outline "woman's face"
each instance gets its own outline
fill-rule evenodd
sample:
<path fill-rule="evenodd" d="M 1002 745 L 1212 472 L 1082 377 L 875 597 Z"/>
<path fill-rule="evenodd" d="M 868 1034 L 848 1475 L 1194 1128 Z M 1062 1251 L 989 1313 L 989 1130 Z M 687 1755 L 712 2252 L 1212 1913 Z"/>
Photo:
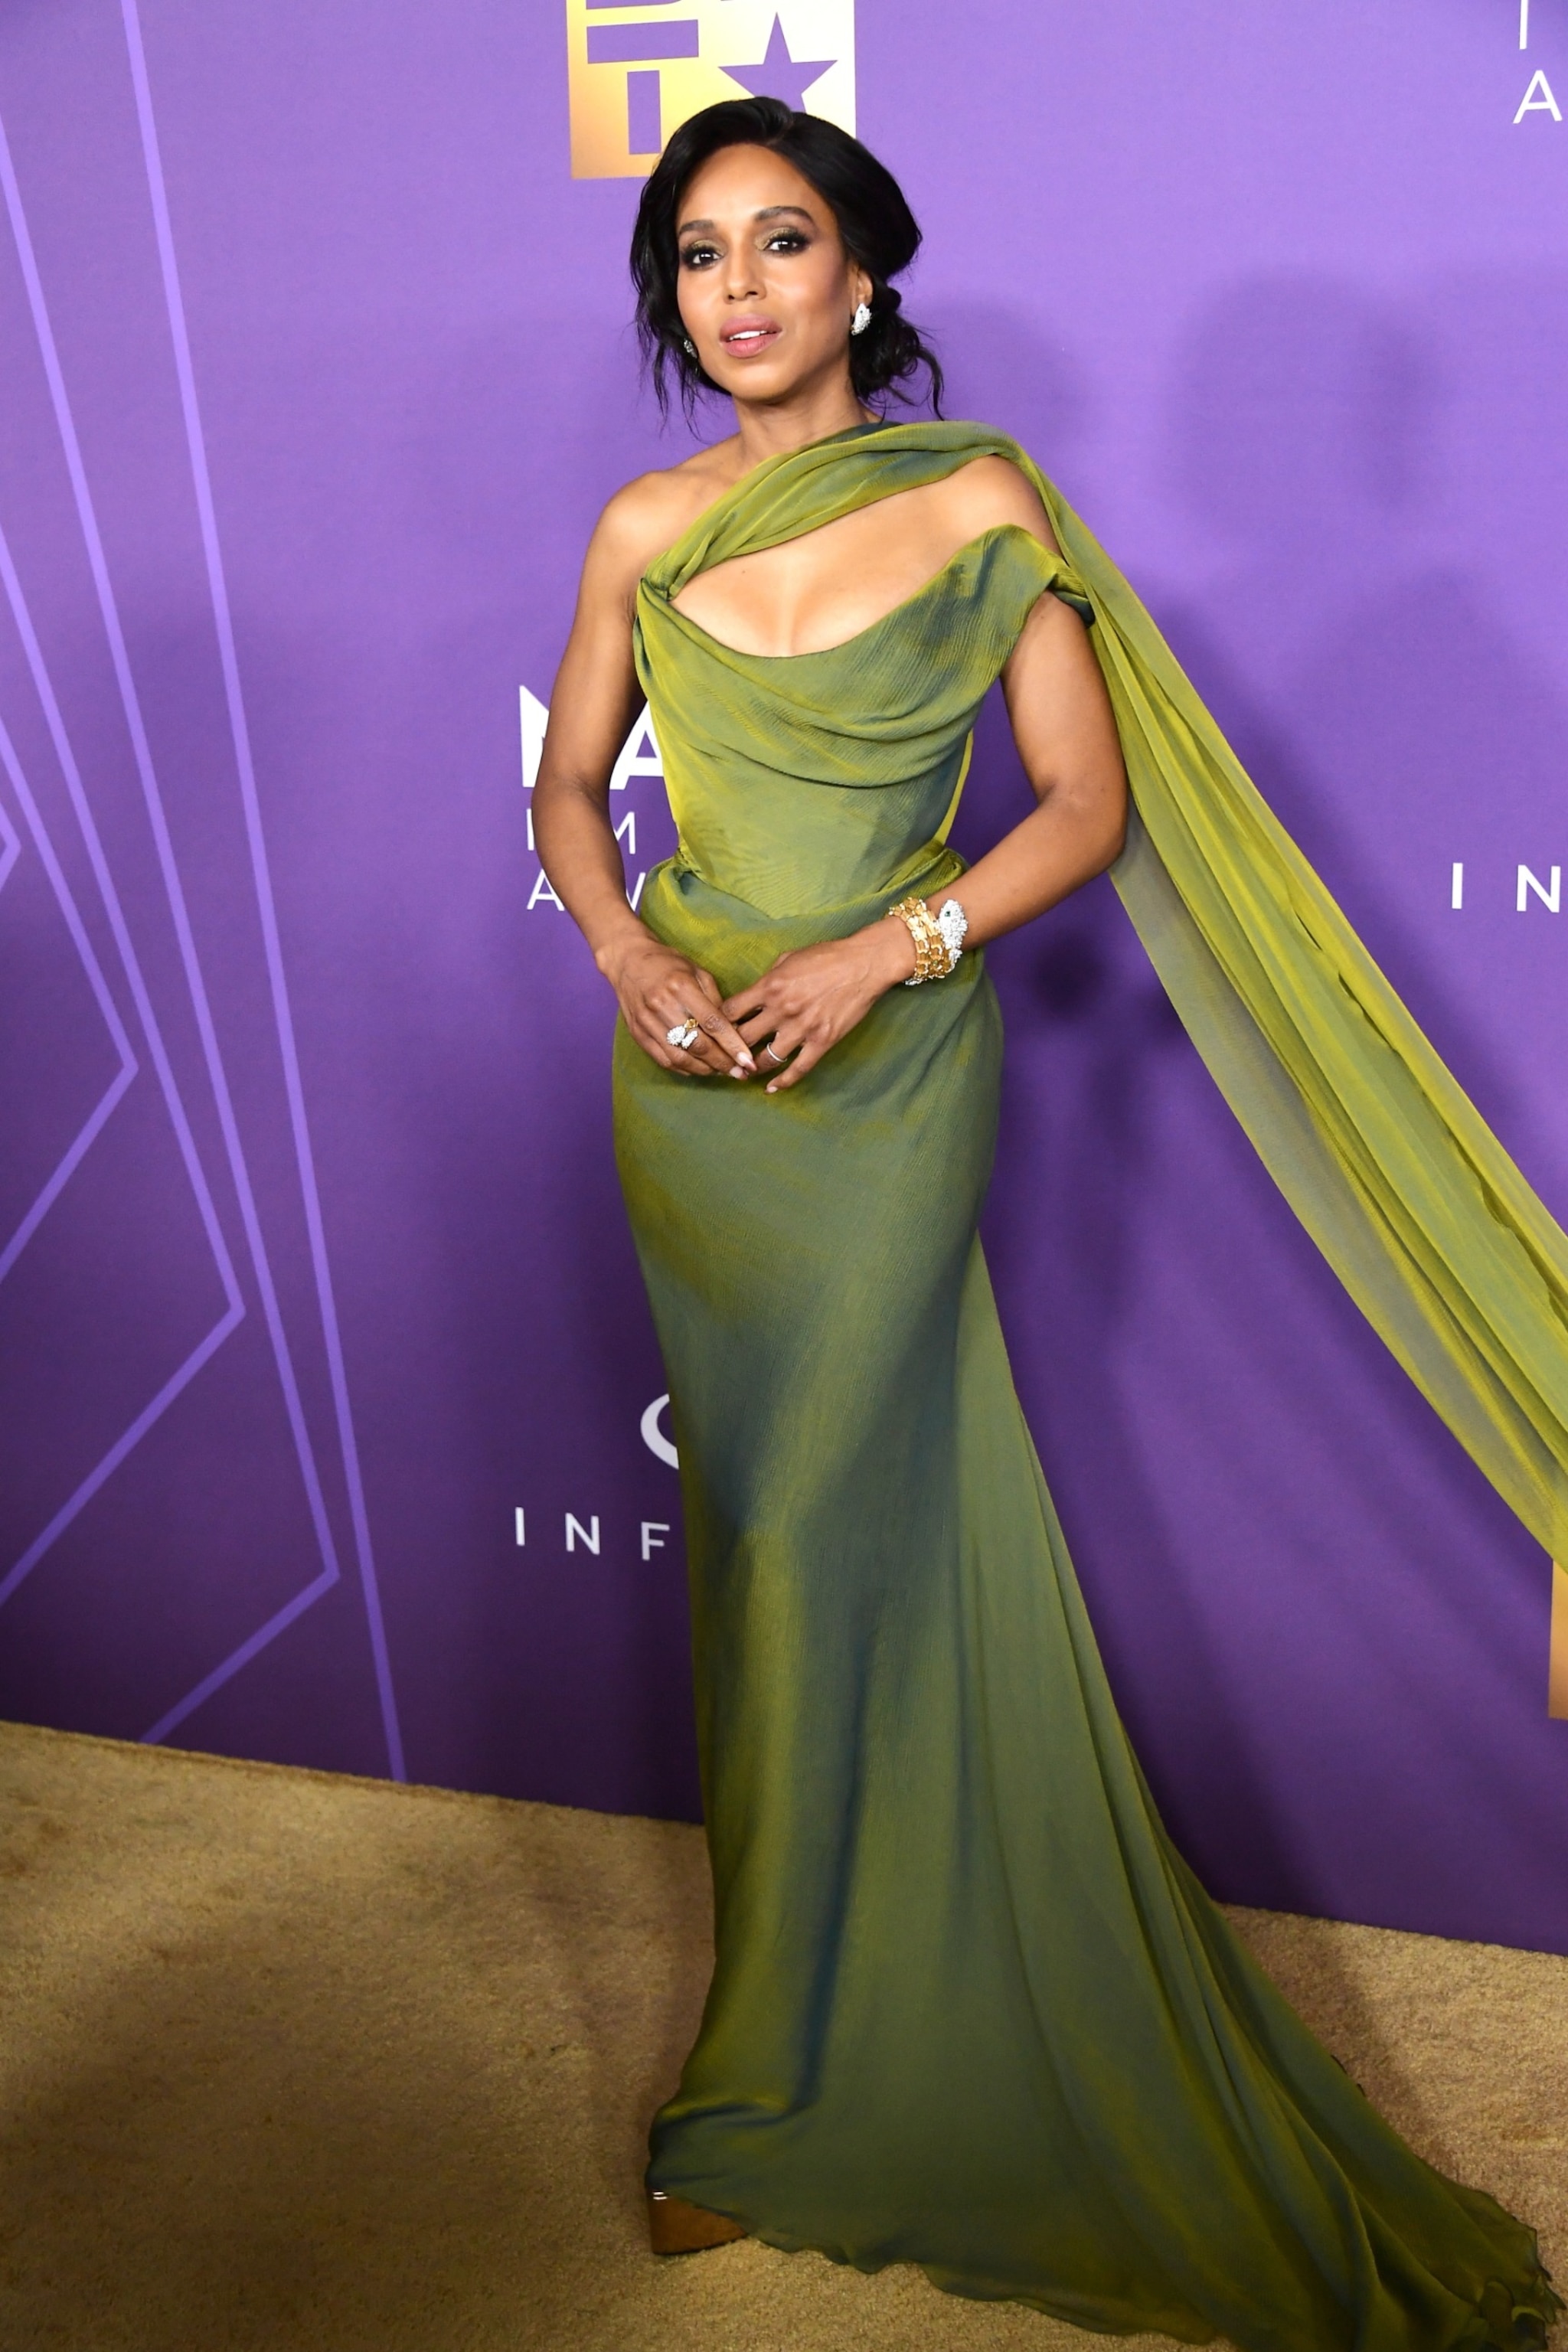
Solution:
<path fill-rule="evenodd" d="M 870 278 L 846 254 L 832 211 L 816 189 L 782 156 L 754 145 L 723 148 L 696 171 L 682 194 L 677 219 L 679 310 L 686 330 L 710 378 L 736 397 L 746 401 L 773 402 L 847 366 L 848 330 L 855 309 L 873 291 Z"/>

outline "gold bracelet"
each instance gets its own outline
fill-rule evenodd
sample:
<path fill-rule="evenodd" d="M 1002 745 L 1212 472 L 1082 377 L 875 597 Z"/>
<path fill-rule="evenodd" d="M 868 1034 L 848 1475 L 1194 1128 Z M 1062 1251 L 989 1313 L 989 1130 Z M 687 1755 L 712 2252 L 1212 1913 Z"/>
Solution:
<path fill-rule="evenodd" d="M 890 917 L 901 919 L 910 933 L 916 954 L 916 970 L 904 984 L 908 986 L 919 985 L 929 980 L 946 977 L 952 967 L 946 941 L 924 898 L 913 893 L 888 910 Z"/>

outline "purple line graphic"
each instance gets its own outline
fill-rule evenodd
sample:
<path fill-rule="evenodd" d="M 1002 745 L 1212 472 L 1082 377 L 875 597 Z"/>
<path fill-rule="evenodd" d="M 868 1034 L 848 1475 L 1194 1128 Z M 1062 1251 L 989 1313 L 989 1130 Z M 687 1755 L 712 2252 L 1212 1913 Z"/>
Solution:
<path fill-rule="evenodd" d="M 585 0 L 585 5 L 590 10 L 614 6 L 617 8 L 635 6 L 638 8 L 665 7 L 677 5 L 677 0 Z"/>
<path fill-rule="evenodd" d="M 341 1580 L 336 1567 L 324 1570 L 226 1657 L 142 1736 L 142 1744 L 158 1744 L 279 1635 Z M 395 1777 L 404 1778 L 401 1769 Z"/>
<path fill-rule="evenodd" d="M 117 949 L 226 1297 L 225 1311 L 217 1322 L 82 1482 L 0 1582 L 0 1607 L 5 1603 L 70 1523 L 238 1324 L 247 1313 L 236 1274 L 138 959 L 7 541 L 0 531 L 0 576 Z M 58 861 L 19 762 L 6 738 L 6 770 L 47 871 L 58 872 Z M 83 928 L 78 943 L 115 1039 L 133 1074 L 134 1055 Z M 0 171 L 10 203 L 14 184 L 4 129 L 0 123 Z M 81 921 L 61 872 L 58 889 L 70 904 L 67 923 Z"/>
<path fill-rule="evenodd" d="M 0 762 L 9 778 L 65 925 L 115 1048 L 119 1066 L 115 1076 L 0 1255 L 0 1282 L 6 1277 L 138 1073 L 139 1065 L 64 873 L 7 730 L 0 721 Z M 0 889 L 21 855 L 21 838 L 0 805 Z M 0 531 L 0 567 L 9 590 L 14 572 L 8 548 Z"/>
<path fill-rule="evenodd" d="M 133 1058 L 121 1066 L 17 1225 L 0 1255 L 0 1282 L 6 1278 L 97 1139 L 135 1076 L 137 1066 Z M 0 750 L 0 761 L 4 761 L 10 749 L 8 739 Z"/>
<path fill-rule="evenodd" d="M 0 763 L 10 781 L 64 922 L 113 1044 L 119 1066 L 115 1075 L 0 1254 L 0 1282 L 6 1277 L 138 1073 L 138 1063 L 88 933 L 7 730 L 0 721 Z M 0 855 L 0 888 L 20 855 L 21 840 L 0 808 L 0 824 L 6 835 L 6 847 Z M 10 570 L 9 551 L 0 533 L 4 569 Z"/>
<path fill-rule="evenodd" d="M 235 1271 L 146 983 L 115 886 L 7 540 L 0 530 L 0 578 L 100 896 L 216 1265 L 230 1307 L 245 1313 Z M 96 974 L 106 1018 L 118 1040 L 124 1033 L 94 956 L 89 978 Z M 18 766 L 11 778 L 29 818 L 36 806 Z M 9 156 L 0 123 L 0 175 L 8 172 Z M 36 839 L 47 841 L 39 816 Z M 83 932 L 83 948 L 90 958 L 92 950 Z"/>
<path fill-rule="evenodd" d="M 123 21 L 206 568 L 278 1040 L 283 1066 L 297 1168 L 305 1209 L 311 1259 L 391 1777 L 406 1777 L 365 1498 L 279 937 L 226 583 L 137 2 L 122 0 Z M 236 1672 L 248 1659 L 243 1648 L 226 1665 Z"/>
<path fill-rule="evenodd" d="M 658 70 L 629 71 L 626 79 L 627 110 L 627 152 L 632 155 L 658 152 L 662 146 L 661 78 Z"/>
<path fill-rule="evenodd" d="M 589 27 L 587 35 L 587 60 L 590 65 L 634 61 L 691 58 L 699 55 L 699 25 L 694 19 L 672 23 L 651 23 Z"/>
<path fill-rule="evenodd" d="M 0 1254 L 0 1282 L 6 1278 L 97 1139 L 136 1075 L 137 1066 L 133 1059 L 123 1063 L 42 1188 Z M 7 740 L 0 753 L 0 761 L 10 748 Z"/>
<path fill-rule="evenodd" d="M 243 1301 L 229 1308 L 59 1509 L 0 1583 L 0 1605 L 4 1605 L 62 1534 L 209 1360 L 244 1316 Z"/>
<path fill-rule="evenodd" d="M 121 625 L 9 144 L 0 121 L 0 177 L 126 723 L 316 1538 L 329 1585 L 341 1572 L 250 1180 Z M 229 1313 L 136 1422 L 16 1566 L 0 1589 L 2 1604 L 88 1500 L 152 1426 L 245 1312 L 236 1286 Z M 216 1247 L 223 1246 L 208 1194 L 204 1205 Z M 233 1283 L 233 1268 L 223 1248 L 227 1286 Z"/>

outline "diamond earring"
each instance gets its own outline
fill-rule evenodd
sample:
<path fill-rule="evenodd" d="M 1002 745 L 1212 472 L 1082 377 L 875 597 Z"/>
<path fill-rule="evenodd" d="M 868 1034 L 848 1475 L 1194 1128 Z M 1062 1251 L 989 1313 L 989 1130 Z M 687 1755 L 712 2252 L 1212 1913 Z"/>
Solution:
<path fill-rule="evenodd" d="M 683 346 L 685 352 L 694 360 L 697 356 L 696 348 L 690 337 L 683 338 Z"/>
<path fill-rule="evenodd" d="M 849 331 L 852 335 L 859 335 L 865 331 L 871 320 L 871 311 L 869 306 L 863 300 L 858 306 L 852 319 Z"/>

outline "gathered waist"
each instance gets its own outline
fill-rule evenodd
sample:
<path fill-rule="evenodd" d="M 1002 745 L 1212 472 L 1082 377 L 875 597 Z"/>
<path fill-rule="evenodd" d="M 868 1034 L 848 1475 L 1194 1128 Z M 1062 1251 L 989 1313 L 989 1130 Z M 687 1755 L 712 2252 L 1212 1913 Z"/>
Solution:
<path fill-rule="evenodd" d="M 784 915 L 773 914 L 714 885 L 700 872 L 683 849 L 648 872 L 637 912 L 656 937 L 712 973 L 726 994 L 749 984 L 786 951 L 826 940 L 846 937 L 878 919 L 910 892 L 928 897 L 955 881 L 966 869 L 965 860 L 948 845 L 936 841 L 926 843 L 870 893 Z"/>

